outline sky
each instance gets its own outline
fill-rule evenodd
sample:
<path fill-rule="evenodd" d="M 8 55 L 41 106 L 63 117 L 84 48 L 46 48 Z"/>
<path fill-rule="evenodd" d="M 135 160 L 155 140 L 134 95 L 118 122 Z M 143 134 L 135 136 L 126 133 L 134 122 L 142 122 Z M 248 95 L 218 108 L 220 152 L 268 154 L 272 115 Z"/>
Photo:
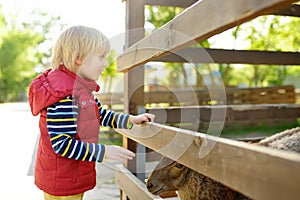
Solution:
<path fill-rule="evenodd" d="M 92 26 L 97 28 L 109 37 L 113 37 L 121 32 L 124 32 L 125 26 L 125 2 L 122 2 L 122 0 L 12 0 L 14 1 L 6 0 L 0 0 L 0 3 L 3 7 L 3 11 L 8 12 L 17 9 L 21 9 L 21 13 L 26 19 L 26 14 L 33 10 L 37 8 L 48 13 L 61 16 L 62 21 L 70 25 L 83 25 Z"/>
<path fill-rule="evenodd" d="M 125 9 L 126 3 L 122 0 L 0 0 L 0 6 L 1 4 L 5 13 L 14 13 L 18 9 L 22 20 L 28 18 L 28 14 L 35 9 L 40 9 L 41 11 L 61 17 L 61 22 L 69 26 L 76 25 L 82 25 L 91 26 L 101 31 L 109 38 L 112 49 L 116 50 L 118 54 L 123 51 L 125 27 Z M 217 46 L 229 46 L 229 48 L 233 48 L 233 43 L 230 39 L 230 33 L 225 33 L 220 36 L 216 36 L 212 45 L 212 47 Z M 53 36 L 53 40 L 56 40 L 60 33 L 56 31 Z M 226 40 L 223 40 L 225 36 Z M 226 45 L 222 44 L 226 42 Z"/>
<path fill-rule="evenodd" d="M 113 40 L 112 45 L 113 46 L 116 40 L 120 43 L 119 41 L 124 37 L 125 25 L 125 9 L 126 3 L 121 0 L 0 0 L 0 5 L 2 5 L 2 8 L 5 13 L 15 13 L 18 9 L 20 13 L 20 19 L 24 20 L 28 18 L 28 14 L 35 9 L 40 9 L 41 11 L 61 17 L 61 22 L 69 26 L 76 25 L 83 25 L 90 26 L 96 28 L 106 35 L 110 40 Z M 55 33 L 59 34 L 52 37 L 57 38 L 60 33 Z M 117 49 L 121 47 L 112 47 L 114 48 L 112 49 Z"/>
<path fill-rule="evenodd" d="M 17 9 L 20 13 L 20 19 L 25 20 L 29 17 L 29 13 L 36 9 L 38 9 L 49 14 L 61 17 L 61 23 L 69 26 L 76 25 L 84 25 L 96 28 L 105 34 L 110 39 L 111 48 L 117 52 L 119 56 L 123 51 L 125 36 L 124 37 L 125 29 L 125 10 L 126 2 L 121 0 L 0 0 L 0 5 L 2 5 L 2 9 L 6 14 L 15 13 Z M 52 46 L 57 37 L 59 36 L 60 32 L 56 31 L 53 36 L 53 42 L 45 43 L 45 49 Z M 217 39 L 217 41 L 224 41 L 228 42 L 228 40 L 221 39 Z M 161 76 L 165 75 L 159 71 L 156 73 Z M 146 23 L 147 30 L 151 27 Z"/>

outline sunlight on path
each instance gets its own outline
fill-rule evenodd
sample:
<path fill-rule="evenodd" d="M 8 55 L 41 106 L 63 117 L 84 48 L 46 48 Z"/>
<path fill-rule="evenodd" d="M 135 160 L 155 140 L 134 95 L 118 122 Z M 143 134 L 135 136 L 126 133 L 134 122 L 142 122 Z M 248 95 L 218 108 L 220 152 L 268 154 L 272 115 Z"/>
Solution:
<path fill-rule="evenodd" d="M 32 117 L 28 103 L 12 103 L 10 104 L 0 104 L 0 130 L 2 143 L 0 147 L 2 157 L 2 161 L 0 167 L 1 184 L 4 185 L 4 190 L 1 195 L 5 199 L 32 200 L 41 200 L 43 197 L 43 193 L 38 189 L 36 187 L 33 182 L 33 176 L 28 176 L 28 172 L 31 162 L 35 144 L 39 132 L 38 129 L 38 117 Z"/>
<path fill-rule="evenodd" d="M 38 124 L 39 116 L 32 117 L 28 103 L 12 103 L 10 104 L 0 104 L 0 131 L 2 138 L 0 148 L 2 159 L 0 166 L 0 183 L 4 186 L 4 190 L 1 194 L 1 199 L 18 200 L 43 200 L 43 192 L 34 185 L 32 158 L 34 154 L 35 143 L 39 134 Z M 119 199 L 119 190 L 116 184 L 110 184 L 104 183 L 108 180 L 111 181 L 114 177 L 114 166 L 120 162 L 108 161 L 106 164 L 97 164 L 97 178 L 98 180 L 97 185 L 94 189 L 87 192 L 84 197 L 84 200 L 115 200 Z"/>

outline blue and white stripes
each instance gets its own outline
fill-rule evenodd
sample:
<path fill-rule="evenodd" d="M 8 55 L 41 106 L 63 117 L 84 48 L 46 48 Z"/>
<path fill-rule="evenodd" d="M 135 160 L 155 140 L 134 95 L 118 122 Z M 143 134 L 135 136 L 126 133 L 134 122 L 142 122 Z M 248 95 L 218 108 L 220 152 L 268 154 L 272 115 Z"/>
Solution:
<path fill-rule="evenodd" d="M 108 126 L 112 128 L 125 129 L 131 128 L 130 120 L 130 116 L 129 114 L 117 113 L 111 110 L 107 110 L 103 108 L 101 103 L 100 102 L 97 98 L 95 98 L 100 114 L 100 125 L 103 126 Z"/>
<path fill-rule="evenodd" d="M 47 126 L 49 134 L 64 134 L 75 135 L 77 127 L 76 123 L 78 115 L 78 107 L 72 104 L 72 100 L 70 97 L 66 97 L 68 98 L 62 100 L 55 104 L 47 108 Z"/>
<path fill-rule="evenodd" d="M 102 162 L 104 158 L 105 152 L 105 146 L 102 144 L 89 143 L 74 139 L 77 132 L 78 107 L 72 100 L 71 96 L 70 96 L 52 105 L 47 108 L 47 126 L 48 132 L 50 136 L 50 140 L 53 148 L 56 153 L 64 157 L 77 160 L 87 161 Z M 100 115 L 100 125 L 104 126 L 108 126 L 114 128 L 130 128 L 131 124 L 129 123 L 130 117 L 128 114 L 116 113 L 110 110 L 107 110 L 103 108 L 99 100 L 95 98 L 99 111 Z"/>

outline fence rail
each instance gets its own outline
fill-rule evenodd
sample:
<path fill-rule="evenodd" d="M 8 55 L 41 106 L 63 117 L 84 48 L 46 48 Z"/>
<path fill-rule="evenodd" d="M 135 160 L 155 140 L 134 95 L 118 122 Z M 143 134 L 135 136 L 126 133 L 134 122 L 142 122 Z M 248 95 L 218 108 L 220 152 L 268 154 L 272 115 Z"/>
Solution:
<path fill-rule="evenodd" d="M 193 130 L 197 130 L 202 132 L 206 132 L 211 123 L 224 123 L 224 128 L 237 128 L 255 126 L 263 126 L 286 125 L 296 124 L 299 117 L 300 119 L 300 104 L 256 104 L 254 105 L 248 104 L 246 105 L 226 105 L 204 106 L 189 106 L 145 109 L 146 111 L 155 115 L 156 115 L 156 122 L 166 124 L 176 124 L 187 129 Z"/>
<path fill-rule="evenodd" d="M 153 195 L 149 192 L 147 190 L 144 183 L 142 182 L 135 176 L 126 168 L 122 165 L 117 165 L 116 173 L 115 175 L 115 179 L 117 183 L 122 191 L 126 191 L 126 196 L 127 196 L 131 199 L 133 199 L 154 200 L 152 199 L 159 200 L 163 198 L 161 198 Z M 121 196 L 123 195 L 121 192 Z"/>
<path fill-rule="evenodd" d="M 281 151 L 246 143 L 200 133 L 153 123 L 149 123 L 142 126 L 134 126 L 132 130 L 116 130 L 121 134 L 131 139 L 179 162 L 234 189 L 243 193 L 254 199 L 272 200 L 275 199 L 299 199 L 300 193 L 299 187 L 300 175 L 300 155 L 295 153 Z"/>
<path fill-rule="evenodd" d="M 156 103 L 168 103 L 173 106 L 182 106 L 216 104 L 230 105 L 261 104 L 294 104 L 296 99 L 294 87 L 244 89 L 226 88 L 226 91 L 212 92 L 207 90 L 197 91 L 190 91 L 167 89 L 167 91 L 144 92 L 140 86 L 144 84 L 144 69 L 142 65 L 150 61 L 157 61 L 168 58 L 175 62 L 177 58 L 171 58 L 173 53 L 186 52 L 190 55 L 190 50 L 183 50 L 192 44 L 205 40 L 224 31 L 260 16 L 272 13 L 290 16 L 299 16 L 298 7 L 292 4 L 298 1 L 292 0 L 262 0 L 258 1 L 240 0 L 214 1 L 207 0 L 197 1 L 189 0 L 185 2 L 181 1 L 135 0 L 126 0 L 126 25 L 125 48 L 124 53 L 117 58 L 117 67 L 119 71 L 126 72 L 124 96 L 120 94 L 119 99 L 120 104 L 124 104 L 125 110 L 132 114 L 138 114 L 138 108 L 147 104 L 152 105 Z M 300 155 L 295 153 L 279 151 L 238 141 L 211 136 L 206 134 L 154 123 L 147 123 L 143 126 L 133 126 L 133 130 L 118 130 L 123 136 L 123 145 L 127 148 L 138 153 L 136 160 L 127 162 L 126 167 L 133 173 L 138 176 L 134 177 L 121 173 L 117 172 L 118 183 L 122 191 L 122 199 L 140 200 L 142 196 L 146 199 L 156 198 L 148 195 L 143 185 L 139 185 L 145 181 L 136 170 L 144 169 L 141 165 L 148 159 L 142 156 L 148 152 L 140 146 L 144 145 L 159 153 L 177 161 L 193 169 L 257 200 L 282 199 L 297 200 L 300 195 L 299 185 L 300 179 Z M 295 65 L 299 64 L 299 52 L 293 52 L 241 51 L 207 50 L 213 55 L 219 57 L 215 61 L 210 58 L 209 62 L 232 63 L 250 63 L 281 64 L 277 67 L 291 64 Z M 176 6 L 189 7 L 175 17 L 167 23 L 145 37 L 144 25 L 145 21 L 145 4 L 153 5 Z M 248 112 L 247 118 L 255 119 L 255 111 L 251 110 L 247 111 L 232 109 L 225 120 L 238 120 L 237 115 Z M 273 118 L 282 111 L 271 113 L 269 108 L 266 114 L 257 110 L 263 116 Z M 188 57 L 197 62 L 203 62 L 203 57 L 199 55 L 196 49 L 194 56 Z M 136 181 L 136 177 L 140 178 L 141 182 Z M 240 59 L 246 53 L 253 56 L 244 56 Z M 139 155 L 139 150 L 144 153 Z M 241 55 L 237 57 L 233 55 Z"/>
<path fill-rule="evenodd" d="M 178 89 L 169 89 L 165 86 L 165 91 L 160 90 L 154 91 L 144 92 L 144 104 L 167 103 L 171 105 L 206 105 L 210 102 L 214 101 L 219 104 L 235 105 L 244 104 L 267 104 L 290 103 L 295 103 L 296 99 L 296 95 L 294 86 L 290 85 L 284 86 L 279 86 L 252 88 L 225 88 L 225 90 L 220 93 L 215 89 L 210 90 L 206 89 L 196 89 L 192 90 Z M 116 104 L 123 104 L 124 95 L 121 93 L 101 93 L 97 95 L 103 104 L 110 106 Z"/>

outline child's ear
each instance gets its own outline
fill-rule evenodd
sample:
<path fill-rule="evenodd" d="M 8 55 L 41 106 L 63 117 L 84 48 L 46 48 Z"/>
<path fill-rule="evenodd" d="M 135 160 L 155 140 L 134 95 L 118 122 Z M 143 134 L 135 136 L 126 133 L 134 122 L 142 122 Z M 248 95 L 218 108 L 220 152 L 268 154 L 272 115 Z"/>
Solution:
<path fill-rule="evenodd" d="M 82 61 L 79 57 L 78 55 L 75 60 L 75 64 L 79 66 L 82 64 Z"/>

